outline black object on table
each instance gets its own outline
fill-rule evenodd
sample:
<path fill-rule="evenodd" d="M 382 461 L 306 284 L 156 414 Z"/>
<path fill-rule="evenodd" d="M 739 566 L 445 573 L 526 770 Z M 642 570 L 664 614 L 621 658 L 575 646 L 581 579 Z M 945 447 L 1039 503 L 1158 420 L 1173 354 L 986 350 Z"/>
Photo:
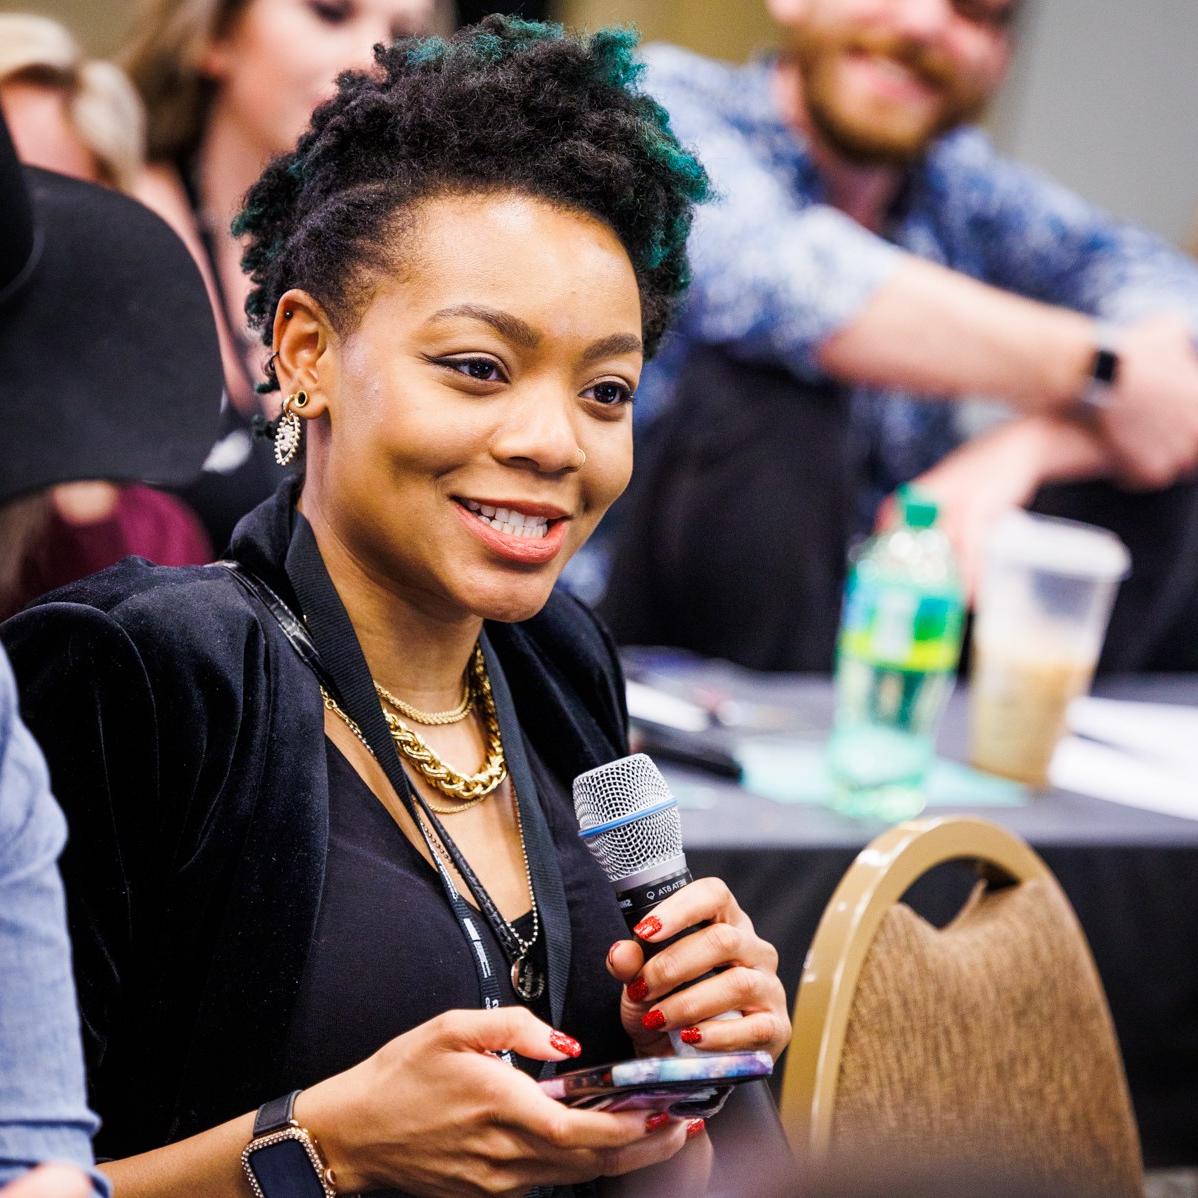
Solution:
<path fill-rule="evenodd" d="M 1019 806 L 936 806 L 926 814 L 970 813 L 996 822 L 1029 841 L 1060 880 L 1088 937 L 1107 994 L 1125 1060 L 1148 1167 L 1198 1165 L 1198 822 L 1131 808 L 1054 789 Z M 784 805 L 756 796 L 726 780 L 664 763 L 670 781 L 704 803 L 683 810 L 685 848 L 695 876 L 716 875 L 726 878 L 762 935 L 779 947 L 781 975 L 792 1003 L 806 952 L 828 900 L 857 853 L 884 825 L 854 822 L 818 805 Z M 775 711 L 787 711 L 812 729 L 829 727 L 833 695 L 828 680 L 799 676 L 757 675 L 693 661 L 678 672 L 688 683 Z M 1095 692 L 1106 697 L 1198 705 L 1198 675 L 1163 676 L 1102 680 Z M 946 867 L 931 874 L 907 898 L 914 908 L 936 924 L 946 922 L 959 908 L 973 879 L 965 868 Z M 950 704 L 939 745 L 942 756 L 965 760 L 966 703 L 960 692 Z M 630 656 L 630 667 L 643 676 L 647 658 Z"/>

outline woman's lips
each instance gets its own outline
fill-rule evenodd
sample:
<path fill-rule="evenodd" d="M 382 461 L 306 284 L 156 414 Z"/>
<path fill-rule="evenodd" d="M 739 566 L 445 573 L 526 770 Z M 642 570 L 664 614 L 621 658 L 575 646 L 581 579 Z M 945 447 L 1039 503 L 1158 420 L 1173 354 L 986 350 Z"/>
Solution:
<path fill-rule="evenodd" d="M 496 526 L 495 518 L 485 516 L 481 510 L 476 512 L 467 507 L 465 501 L 455 500 L 453 506 L 458 516 L 469 531 L 496 555 L 512 562 L 533 565 L 543 564 L 553 559 L 563 547 L 569 519 L 562 517 L 547 519 L 544 535 L 516 535 Z"/>

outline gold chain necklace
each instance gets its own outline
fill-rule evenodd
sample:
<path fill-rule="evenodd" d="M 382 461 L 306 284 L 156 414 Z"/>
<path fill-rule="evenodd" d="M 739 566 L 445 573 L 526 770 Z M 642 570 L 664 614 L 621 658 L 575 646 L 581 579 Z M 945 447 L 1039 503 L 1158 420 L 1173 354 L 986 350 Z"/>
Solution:
<path fill-rule="evenodd" d="M 379 683 L 373 683 L 380 698 L 413 721 L 426 726 L 438 726 L 451 725 L 464 719 L 474 707 L 474 697 L 469 676 L 463 683 L 462 698 L 455 708 L 439 712 L 426 712 L 411 705 L 394 695 Z"/>
<path fill-rule="evenodd" d="M 419 735 L 407 727 L 392 713 L 384 712 L 391 736 L 400 753 L 414 765 L 434 789 L 459 801 L 452 806 L 428 804 L 438 814 L 450 815 L 465 811 L 482 802 L 500 786 L 507 776 L 507 767 L 501 739 L 496 708 L 481 648 L 476 645 L 471 663 L 470 675 L 471 700 L 481 702 L 487 757 L 484 768 L 474 775 L 462 775 L 442 760 Z M 360 728 L 322 687 L 321 693 L 325 708 L 336 714 L 364 746 L 374 755 Z"/>
<path fill-rule="evenodd" d="M 518 996 L 525 1002 L 532 1002 L 542 994 L 545 983 L 544 975 L 529 961 L 529 955 L 539 936 L 540 928 L 539 909 L 533 884 L 517 795 L 513 786 L 512 799 L 532 917 L 531 935 L 524 941 L 509 921 L 503 921 L 519 951 L 511 964 L 511 983 Z M 494 727 L 494 740 L 503 770 L 499 779 L 482 794 L 450 807 L 435 804 L 426 799 L 427 806 L 435 813 L 449 815 L 464 811 L 480 803 L 500 785 L 507 774 L 499 733 L 497 713 L 481 647 L 476 645 L 471 663 L 471 699 L 476 691 L 482 701 L 490 746 L 490 727 Z M 320 691 L 325 708 L 337 715 L 373 758 L 375 753 L 358 725 L 321 686 Z M 449 855 L 433 830 L 426 825 L 417 808 L 413 814 L 440 869 L 446 869 Z M 398 718 L 387 714 L 390 729 L 400 752 L 406 754 L 389 722 Z M 430 783 L 441 791 L 442 786 L 430 778 Z"/>

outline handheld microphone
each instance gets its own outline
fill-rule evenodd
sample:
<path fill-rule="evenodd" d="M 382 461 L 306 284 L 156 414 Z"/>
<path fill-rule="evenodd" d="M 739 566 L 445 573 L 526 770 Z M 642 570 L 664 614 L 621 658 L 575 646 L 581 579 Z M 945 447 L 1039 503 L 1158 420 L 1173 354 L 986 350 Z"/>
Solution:
<path fill-rule="evenodd" d="M 574 778 L 573 799 L 581 836 L 614 887 L 621 910 L 630 930 L 663 899 L 693 881 L 683 851 L 678 804 L 654 762 L 644 754 L 636 754 L 590 770 Z"/>
<path fill-rule="evenodd" d="M 693 880 L 683 852 L 678 804 L 660 771 L 646 754 L 637 754 L 603 765 L 576 777 L 573 784 L 574 803 L 581 836 L 611 882 L 628 927 L 634 928 L 658 903 Z M 675 1030 L 668 1034 L 678 1055 L 698 1054 L 701 1050 L 683 1043 Z M 665 947 L 667 943 L 643 946 L 647 957 Z M 740 1011 L 730 1011 L 717 1018 L 740 1018 Z M 678 933 L 686 936 L 698 927 Z"/>

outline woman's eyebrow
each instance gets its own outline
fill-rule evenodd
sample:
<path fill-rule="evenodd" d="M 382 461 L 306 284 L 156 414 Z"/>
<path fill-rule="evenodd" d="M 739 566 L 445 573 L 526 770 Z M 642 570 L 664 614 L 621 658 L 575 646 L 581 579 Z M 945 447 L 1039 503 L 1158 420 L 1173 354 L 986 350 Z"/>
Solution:
<path fill-rule="evenodd" d="M 628 353 L 643 353 L 643 344 L 640 337 L 629 333 L 620 333 L 608 336 L 593 342 L 582 354 L 581 361 L 586 364 L 608 357 Z"/>
<path fill-rule="evenodd" d="M 526 348 L 535 348 L 541 340 L 540 334 L 523 320 L 507 312 L 477 304 L 462 304 L 439 310 L 429 317 L 427 323 L 460 318 L 473 319 L 489 325 L 511 342 Z"/>

